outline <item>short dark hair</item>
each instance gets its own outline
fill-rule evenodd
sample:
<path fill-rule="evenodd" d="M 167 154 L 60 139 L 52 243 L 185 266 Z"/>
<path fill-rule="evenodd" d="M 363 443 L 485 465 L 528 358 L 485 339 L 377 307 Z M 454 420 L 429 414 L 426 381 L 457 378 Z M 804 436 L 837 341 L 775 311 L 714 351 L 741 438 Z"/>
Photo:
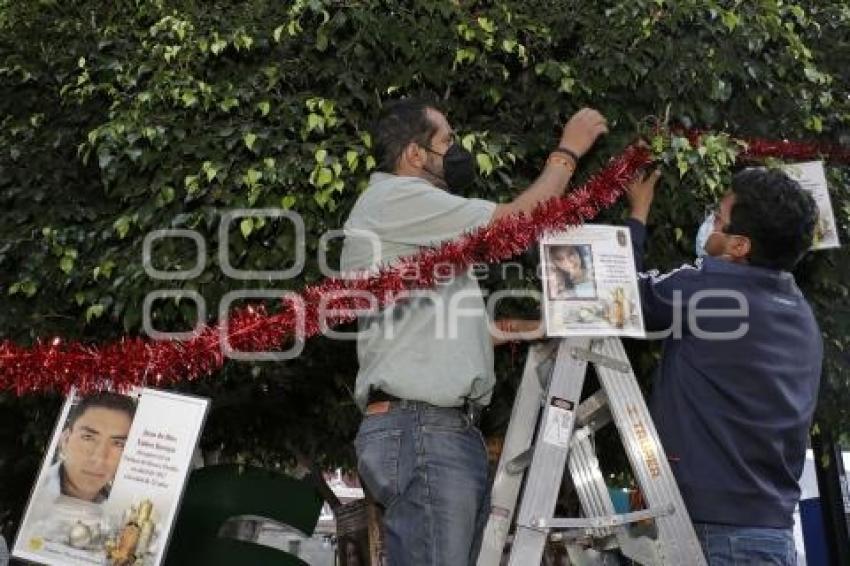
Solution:
<path fill-rule="evenodd" d="M 741 171 L 734 176 L 732 182 L 732 192 L 735 198 L 731 211 L 729 224 L 723 231 L 727 233 L 748 236 L 751 241 L 751 250 L 748 258 L 751 265 L 790 271 L 812 245 L 818 214 L 814 198 L 782 170 L 755 168 Z"/>
<path fill-rule="evenodd" d="M 377 170 L 390 173 L 395 172 L 401 155 L 404 149 L 412 142 L 428 147 L 431 139 L 436 132 L 437 128 L 427 116 L 427 108 L 437 109 L 434 105 L 418 99 L 402 99 L 386 103 L 372 129 L 372 133 Z"/>
<path fill-rule="evenodd" d="M 94 408 L 103 408 L 127 413 L 131 421 L 134 417 L 137 405 L 134 399 L 126 395 L 110 392 L 100 392 L 84 396 L 71 410 L 65 425 L 65 429 L 71 429 L 78 419 L 88 410 Z"/>

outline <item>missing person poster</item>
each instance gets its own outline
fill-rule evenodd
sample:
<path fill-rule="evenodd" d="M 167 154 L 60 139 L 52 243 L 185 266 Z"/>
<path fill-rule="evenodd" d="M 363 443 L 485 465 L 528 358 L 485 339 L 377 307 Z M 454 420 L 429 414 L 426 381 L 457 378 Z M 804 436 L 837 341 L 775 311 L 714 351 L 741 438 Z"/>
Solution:
<path fill-rule="evenodd" d="M 194 451 L 209 407 L 207 399 L 149 389 L 139 389 L 126 394 L 104 392 L 82 395 L 72 392 L 65 402 L 22 522 L 12 553 L 15 557 L 50 566 L 106 565 L 111 566 L 157 566 L 162 562 Z"/>
<path fill-rule="evenodd" d="M 840 247 L 840 243 L 823 163 L 822 161 L 815 161 L 785 165 L 784 170 L 793 178 L 799 182 L 802 188 L 810 192 L 814 198 L 818 208 L 819 214 L 818 224 L 816 225 L 815 234 L 812 250 L 820 250 Z"/>
<path fill-rule="evenodd" d="M 541 256 L 545 321 L 548 336 L 618 336 L 645 337 L 644 327 L 636 276 L 636 272 L 629 230 L 623 226 L 586 225 L 573 230 L 548 236 L 541 240 Z"/>

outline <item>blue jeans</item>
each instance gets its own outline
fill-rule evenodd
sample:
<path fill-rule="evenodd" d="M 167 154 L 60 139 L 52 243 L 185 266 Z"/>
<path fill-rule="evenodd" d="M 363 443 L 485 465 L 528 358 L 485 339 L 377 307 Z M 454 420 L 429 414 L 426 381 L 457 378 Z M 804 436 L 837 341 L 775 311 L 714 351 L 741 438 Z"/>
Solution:
<path fill-rule="evenodd" d="M 796 566 L 796 551 L 792 529 L 744 527 L 704 523 L 694 523 L 694 527 L 708 562 L 709 566 L 759 566 L 763 565 Z"/>
<path fill-rule="evenodd" d="M 460 409 L 442 408 L 415 402 L 402 402 L 388 412 L 364 417 L 355 440 L 360 477 L 371 494 L 384 508 L 383 522 L 388 566 L 464 566 L 474 564 L 480 547 L 481 537 L 490 510 L 488 472 L 486 449 L 481 433 Z"/>

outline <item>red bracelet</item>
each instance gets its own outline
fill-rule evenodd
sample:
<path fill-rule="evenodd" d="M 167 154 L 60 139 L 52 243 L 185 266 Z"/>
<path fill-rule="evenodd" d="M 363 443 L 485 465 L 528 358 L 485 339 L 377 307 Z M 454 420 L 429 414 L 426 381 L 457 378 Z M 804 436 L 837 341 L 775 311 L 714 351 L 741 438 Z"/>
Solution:
<path fill-rule="evenodd" d="M 553 151 L 549 156 L 547 160 L 547 164 L 554 164 L 561 165 L 568 169 L 571 173 L 575 171 L 576 166 L 576 162 L 569 157 L 558 152 Z"/>

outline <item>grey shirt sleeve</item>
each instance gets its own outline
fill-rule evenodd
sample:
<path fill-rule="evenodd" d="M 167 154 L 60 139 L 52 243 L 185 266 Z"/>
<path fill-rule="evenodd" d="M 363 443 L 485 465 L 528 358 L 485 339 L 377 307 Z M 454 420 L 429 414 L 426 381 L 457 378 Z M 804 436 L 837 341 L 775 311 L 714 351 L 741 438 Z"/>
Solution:
<path fill-rule="evenodd" d="M 390 192 L 382 204 L 378 220 L 383 238 L 401 244 L 420 246 L 431 246 L 443 241 L 453 239 L 471 230 L 487 224 L 490 220 L 496 207 L 496 203 L 478 199 L 468 199 L 446 192 L 423 182 L 421 183 L 410 183 L 401 190 Z"/>

